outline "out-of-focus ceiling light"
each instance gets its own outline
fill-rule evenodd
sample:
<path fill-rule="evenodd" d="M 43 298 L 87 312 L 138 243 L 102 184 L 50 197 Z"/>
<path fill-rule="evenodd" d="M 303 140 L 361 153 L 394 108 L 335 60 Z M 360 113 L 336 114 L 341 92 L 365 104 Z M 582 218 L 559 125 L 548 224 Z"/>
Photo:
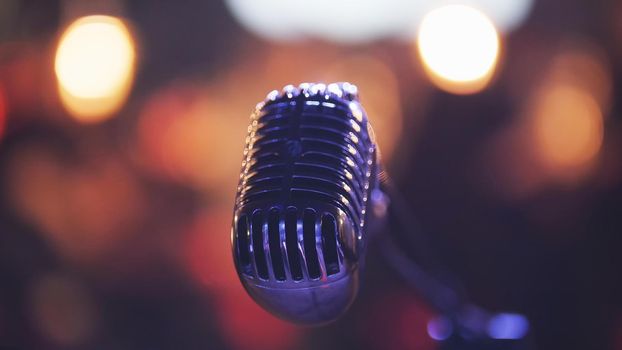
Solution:
<path fill-rule="evenodd" d="M 427 0 L 386 0 L 382 1 L 372 0 L 317 0 L 310 2 L 295 2 L 284 0 L 226 0 L 226 3 L 234 17 L 245 27 L 255 34 L 270 40 L 287 41 L 310 37 L 341 43 L 361 43 L 389 37 L 394 37 L 412 40 L 418 26 L 425 13 L 439 5 L 439 1 Z M 487 0 L 458 0 L 444 3 L 445 4 L 463 4 L 479 9 L 487 15 L 501 32 L 509 32 L 517 27 L 527 18 L 534 0 L 509 0 L 505 1 Z"/>

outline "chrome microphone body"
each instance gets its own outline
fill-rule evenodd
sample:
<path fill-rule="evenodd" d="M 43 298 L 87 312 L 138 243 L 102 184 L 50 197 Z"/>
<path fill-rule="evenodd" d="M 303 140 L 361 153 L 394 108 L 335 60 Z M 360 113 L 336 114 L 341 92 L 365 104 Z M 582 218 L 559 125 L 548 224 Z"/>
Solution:
<path fill-rule="evenodd" d="M 350 83 L 316 84 L 305 83 L 297 87 L 288 84 L 282 91 L 272 91 L 251 116 L 235 203 L 232 230 L 232 249 L 237 272 L 248 293 L 263 307 L 279 317 L 300 324 L 322 324 L 336 319 L 348 309 L 358 292 L 368 238 L 367 223 L 372 217 L 373 193 L 378 187 L 378 153 L 373 132 L 359 101 L 356 87 Z"/>

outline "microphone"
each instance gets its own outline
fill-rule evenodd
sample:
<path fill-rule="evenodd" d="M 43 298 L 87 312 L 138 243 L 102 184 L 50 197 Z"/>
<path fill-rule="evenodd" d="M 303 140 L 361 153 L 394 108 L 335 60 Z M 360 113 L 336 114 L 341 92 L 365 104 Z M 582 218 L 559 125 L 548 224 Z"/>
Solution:
<path fill-rule="evenodd" d="M 298 324 L 317 325 L 335 320 L 347 310 L 357 295 L 366 252 L 370 219 L 374 220 L 374 203 L 380 201 L 378 152 L 373 131 L 359 100 L 356 86 L 346 82 L 328 84 L 304 83 L 298 86 L 287 85 L 280 92 L 276 90 L 269 93 L 264 101 L 259 103 L 251 116 L 235 203 L 232 230 L 232 248 L 236 270 L 243 285 L 251 297 L 266 310 L 281 318 Z"/>

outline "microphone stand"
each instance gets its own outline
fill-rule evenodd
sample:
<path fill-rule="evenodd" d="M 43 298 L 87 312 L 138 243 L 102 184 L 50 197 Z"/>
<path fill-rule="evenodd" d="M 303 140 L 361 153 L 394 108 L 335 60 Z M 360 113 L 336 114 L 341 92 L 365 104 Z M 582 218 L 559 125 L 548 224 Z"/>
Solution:
<path fill-rule="evenodd" d="M 381 253 L 391 267 L 434 308 L 439 312 L 440 316 L 430 321 L 427 328 L 429 336 L 440 342 L 441 348 L 448 350 L 455 349 L 464 350 L 473 349 L 482 350 L 505 349 L 528 350 L 533 348 L 529 331 L 529 322 L 524 315 L 513 313 L 496 313 L 490 312 L 470 302 L 461 283 L 444 269 L 434 253 L 428 238 L 413 219 L 413 212 L 408 204 L 383 171 L 380 176 L 380 189 L 374 192 L 373 209 L 377 217 L 384 217 L 391 228 L 392 235 L 379 235 Z M 409 252 L 402 250 L 403 245 L 409 247 Z"/>

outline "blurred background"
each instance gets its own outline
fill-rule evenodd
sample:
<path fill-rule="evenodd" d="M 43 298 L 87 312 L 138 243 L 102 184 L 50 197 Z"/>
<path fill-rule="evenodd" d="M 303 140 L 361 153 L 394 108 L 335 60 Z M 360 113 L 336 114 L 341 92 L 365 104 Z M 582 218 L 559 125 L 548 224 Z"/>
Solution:
<path fill-rule="evenodd" d="M 254 304 L 241 288 L 232 263 L 229 234 L 234 196 L 250 112 L 268 91 L 304 81 L 349 81 L 358 85 L 362 101 L 377 132 L 384 161 L 443 262 L 463 281 L 470 298 L 487 309 L 520 312 L 529 318 L 534 349 L 622 349 L 622 145 L 622 2 L 613 0 L 473 0 L 453 2 L 425 0 L 224 0 L 143 1 L 133 0 L 1 0 L 0 5 L 0 349 L 411 349 L 432 350 L 440 347 L 428 332 L 428 323 L 437 314 L 389 268 L 372 245 L 361 295 L 346 316 L 330 326 L 313 329 L 296 327 L 274 318 Z"/>

